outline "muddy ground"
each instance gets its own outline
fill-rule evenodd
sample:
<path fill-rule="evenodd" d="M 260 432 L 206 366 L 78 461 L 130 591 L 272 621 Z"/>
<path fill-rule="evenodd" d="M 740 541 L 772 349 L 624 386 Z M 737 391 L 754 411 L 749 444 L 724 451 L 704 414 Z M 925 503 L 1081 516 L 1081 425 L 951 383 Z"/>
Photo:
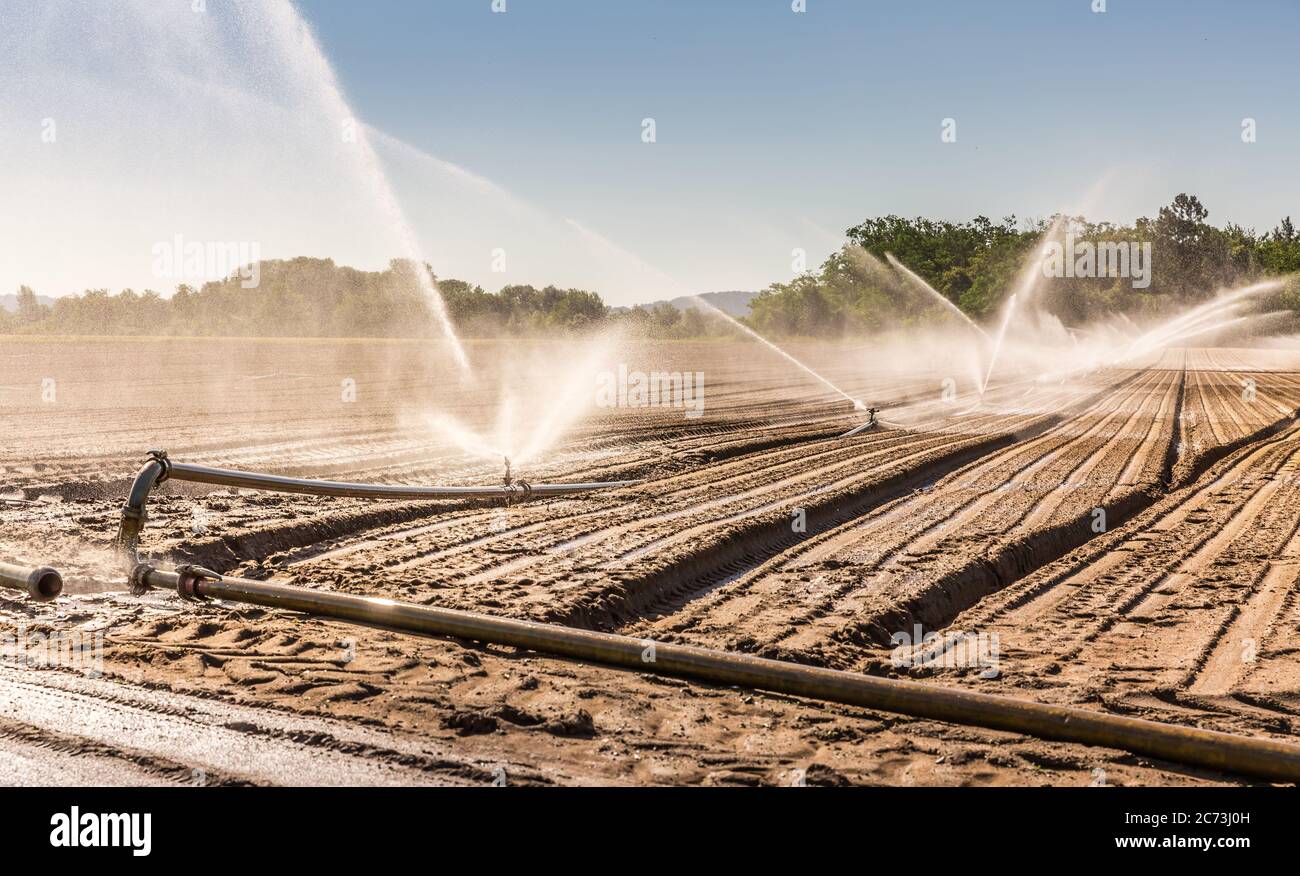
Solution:
<path fill-rule="evenodd" d="M 15 783 L 891 784 L 1204 784 L 1243 780 L 1107 750 L 604 668 L 475 642 L 426 639 L 233 604 L 182 602 L 173 594 L 128 595 L 112 546 L 121 500 L 148 447 L 165 447 L 177 460 L 294 475 L 407 484 L 499 483 L 505 470 L 493 451 L 550 438 L 512 473 L 532 482 L 637 479 L 635 486 L 581 497 L 519 502 L 364 502 L 164 484 L 152 500 L 143 551 L 160 562 L 197 561 L 220 572 L 688 643 L 1281 739 L 1295 736 L 1300 642 L 1299 359 L 1280 352 L 1174 349 L 1150 361 L 1046 383 L 1007 378 L 983 396 L 946 392 L 947 362 L 900 374 L 854 346 L 812 345 L 795 350 L 848 395 L 881 406 L 886 427 L 840 438 L 864 419 L 849 400 L 751 344 L 628 344 L 590 349 L 552 342 L 470 344 L 477 376 L 467 379 L 426 343 L 6 338 L 1 345 L 0 559 L 53 564 L 66 574 L 68 594 L 46 606 L 0 591 L 6 662 L 0 663 L 0 781 Z M 598 407 L 600 379 L 626 370 L 703 372 L 703 406 Z M 46 666 L 33 642 L 92 642 L 95 662 Z M 906 647 L 918 630 L 956 644 L 936 661 Z M 430 423 L 441 415 L 469 429 Z"/>

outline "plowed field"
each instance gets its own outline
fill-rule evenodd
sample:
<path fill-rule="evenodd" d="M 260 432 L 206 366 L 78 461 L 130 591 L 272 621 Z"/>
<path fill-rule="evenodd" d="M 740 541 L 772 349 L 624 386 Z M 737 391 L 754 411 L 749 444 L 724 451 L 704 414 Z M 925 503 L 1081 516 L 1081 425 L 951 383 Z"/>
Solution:
<path fill-rule="evenodd" d="M 794 351 L 850 396 L 881 407 L 881 425 L 846 436 L 866 418 L 844 397 L 749 343 L 631 345 L 598 368 L 702 372 L 706 378 L 698 417 L 672 406 L 600 408 L 587 373 L 558 367 L 520 376 L 503 364 L 513 358 L 562 361 L 561 342 L 471 344 L 478 375 L 468 382 L 425 346 L 406 342 L 6 339 L 0 345 L 0 560 L 58 566 L 68 583 L 64 597 L 46 605 L 0 590 L 0 622 L 11 634 L 0 649 L 0 782 L 134 783 L 1107 784 L 1239 783 L 1243 778 L 1098 749 L 745 690 L 696 684 L 468 641 L 422 638 L 236 604 L 183 602 L 172 593 L 128 594 L 112 545 L 122 501 L 147 448 L 164 447 L 179 461 L 295 476 L 420 485 L 500 484 L 504 469 L 482 438 L 456 441 L 426 423 L 431 411 L 490 434 L 506 387 L 530 403 L 513 428 L 527 431 L 563 407 L 553 440 L 512 474 L 531 482 L 633 480 L 633 486 L 554 499 L 389 502 L 282 495 L 168 482 L 154 494 L 142 549 L 158 563 L 197 562 L 223 573 L 612 632 L 1294 741 L 1300 692 L 1300 357 L 1274 351 L 1173 348 L 1141 367 L 1096 371 L 1062 382 L 995 381 L 983 396 L 950 392 L 944 367 L 904 377 L 875 367 L 864 349 L 812 344 Z M 34 665 L 22 652 L 33 635 L 101 637 L 97 668 Z"/>

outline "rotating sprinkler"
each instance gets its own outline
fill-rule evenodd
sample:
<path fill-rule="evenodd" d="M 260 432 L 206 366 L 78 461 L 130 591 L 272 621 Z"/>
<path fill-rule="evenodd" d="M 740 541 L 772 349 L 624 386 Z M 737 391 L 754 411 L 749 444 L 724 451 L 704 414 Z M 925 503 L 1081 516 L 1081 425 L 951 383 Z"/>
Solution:
<path fill-rule="evenodd" d="M 503 455 L 505 469 L 503 478 L 504 504 L 507 510 L 512 504 L 517 490 L 522 490 L 526 496 L 531 491 L 531 485 L 524 481 L 513 479 L 511 457 Z"/>
<path fill-rule="evenodd" d="M 855 402 L 855 409 L 860 410 L 865 410 L 868 414 L 868 421 L 839 436 L 841 438 L 847 438 L 860 434 L 880 425 L 877 415 L 880 409 L 874 406 L 868 408 L 860 402 Z M 861 404 L 863 407 L 856 407 Z"/>
<path fill-rule="evenodd" d="M 139 540 L 147 518 L 146 504 L 154 487 L 168 480 L 174 480 L 272 492 L 355 498 L 422 500 L 446 499 L 503 498 L 508 502 L 532 496 L 561 496 L 631 486 L 637 481 L 583 482 L 578 483 L 530 484 L 512 478 L 508 459 L 504 484 L 491 486 L 434 487 L 370 484 L 295 478 L 203 466 L 173 461 L 164 450 L 151 450 L 147 461 L 137 474 L 122 511 L 117 542 L 128 570 L 136 565 Z"/>
<path fill-rule="evenodd" d="M 0 563 L 0 587 L 26 592 L 32 600 L 43 602 L 54 600 L 63 590 L 63 579 L 58 571 L 50 567 L 32 567 L 7 563 Z"/>

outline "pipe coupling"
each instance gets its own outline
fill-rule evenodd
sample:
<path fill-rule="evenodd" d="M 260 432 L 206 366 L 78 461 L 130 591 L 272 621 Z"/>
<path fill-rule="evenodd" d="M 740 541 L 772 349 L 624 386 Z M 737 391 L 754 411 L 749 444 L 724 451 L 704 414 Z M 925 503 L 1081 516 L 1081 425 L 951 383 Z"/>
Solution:
<path fill-rule="evenodd" d="M 147 452 L 148 457 L 153 461 L 158 463 L 161 468 L 161 472 L 154 482 L 156 484 L 161 483 L 168 479 L 170 474 L 171 466 L 168 456 L 167 451 L 163 449 L 152 449 Z"/>
<path fill-rule="evenodd" d="M 136 562 L 130 571 L 128 579 L 130 591 L 133 596 L 142 596 L 152 588 L 148 580 L 149 574 L 155 571 L 155 567 L 149 563 Z"/>
<path fill-rule="evenodd" d="M 204 580 L 218 581 L 222 579 L 220 574 L 200 566 L 191 564 L 183 564 L 177 566 L 175 570 L 178 577 L 177 586 L 177 592 L 182 599 L 193 601 L 206 601 L 207 597 L 198 592 L 197 584 Z"/>

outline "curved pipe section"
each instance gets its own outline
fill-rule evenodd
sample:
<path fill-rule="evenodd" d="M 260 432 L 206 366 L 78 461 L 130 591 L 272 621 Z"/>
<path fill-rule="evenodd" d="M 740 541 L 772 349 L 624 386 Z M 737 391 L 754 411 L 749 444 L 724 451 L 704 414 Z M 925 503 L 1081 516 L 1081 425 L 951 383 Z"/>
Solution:
<path fill-rule="evenodd" d="M 147 519 L 147 501 L 155 485 L 165 479 L 168 466 L 165 451 L 150 451 L 151 459 L 141 468 L 133 482 L 121 514 L 116 544 L 127 569 L 131 569 L 138 561 L 138 546 L 140 537 Z"/>

